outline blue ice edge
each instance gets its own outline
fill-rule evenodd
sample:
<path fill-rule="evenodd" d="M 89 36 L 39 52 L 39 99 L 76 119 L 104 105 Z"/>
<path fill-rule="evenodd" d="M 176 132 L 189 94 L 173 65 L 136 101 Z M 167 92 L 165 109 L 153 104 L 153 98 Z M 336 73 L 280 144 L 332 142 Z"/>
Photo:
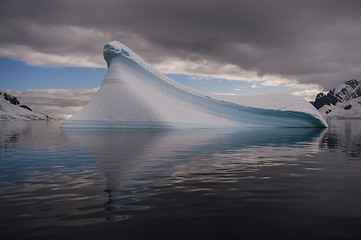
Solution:
<path fill-rule="evenodd" d="M 327 128 L 327 126 L 318 118 L 308 113 L 295 111 L 286 111 L 271 109 L 263 109 L 243 106 L 233 103 L 223 101 L 213 100 L 219 103 L 218 112 L 214 111 L 213 114 L 230 120 L 236 123 L 231 125 L 211 124 L 193 123 L 175 122 L 153 121 L 128 121 L 106 120 L 65 120 L 61 127 L 64 128 Z"/>
<path fill-rule="evenodd" d="M 281 123 L 272 125 L 252 125 L 248 126 L 242 125 L 231 125 L 209 124 L 186 123 L 178 122 L 147 121 L 123 121 L 101 120 L 67 120 L 62 123 L 61 128 L 123 128 L 138 129 L 151 128 L 155 129 L 160 128 L 179 128 L 184 129 L 205 128 L 209 129 L 226 128 L 326 128 L 322 121 L 309 114 L 300 112 L 286 111 L 282 111 L 270 110 L 278 113 L 277 118 L 281 115 L 285 117 L 283 120 L 287 119 L 290 123 L 288 127 Z M 298 123 L 301 121 L 303 124 Z M 269 118 L 268 121 L 269 124 Z"/>
<path fill-rule="evenodd" d="M 228 125 L 220 125 L 200 124 L 188 123 L 172 122 L 150 121 L 119 121 L 97 120 L 65 120 L 61 126 L 61 128 L 129 128 L 140 129 L 145 128 L 143 129 L 152 128 L 156 129 L 159 128 L 224 128 L 235 127 Z"/>

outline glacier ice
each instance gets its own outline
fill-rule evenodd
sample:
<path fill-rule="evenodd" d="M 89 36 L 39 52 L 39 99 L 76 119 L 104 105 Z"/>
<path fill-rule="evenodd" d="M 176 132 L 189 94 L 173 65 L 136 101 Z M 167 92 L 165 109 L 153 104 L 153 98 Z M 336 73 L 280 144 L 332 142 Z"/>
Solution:
<path fill-rule="evenodd" d="M 304 100 L 293 96 L 283 94 L 270 96 L 264 95 L 256 97 L 234 97 L 205 94 L 186 87 L 163 75 L 125 45 L 116 41 L 105 44 L 103 54 L 108 66 L 108 71 L 98 91 L 90 102 L 80 111 L 64 122 L 62 127 L 157 127 L 282 127 L 327 127 L 327 123 L 313 106 Z"/>

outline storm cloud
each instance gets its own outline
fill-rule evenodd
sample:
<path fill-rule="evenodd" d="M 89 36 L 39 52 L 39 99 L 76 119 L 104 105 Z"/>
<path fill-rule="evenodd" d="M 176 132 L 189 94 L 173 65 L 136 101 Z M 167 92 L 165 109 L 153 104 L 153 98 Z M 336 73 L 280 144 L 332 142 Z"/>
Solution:
<path fill-rule="evenodd" d="M 280 0 L 267 1 L 243 0 L 185 0 L 181 1 L 161 0 L 113 0 L 93 1 L 89 0 L 71 1 L 62 0 L 24 1 L 11 1 L 1 0 L 0 5 L 0 56 L 24 61 L 31 65 L 61 66 L 106 67 L 101 53 L 104 43 L 114 40 L 121 41 L 163 72 L 182 73 L 216 76 L 228 76 L 232 79 L 251 81 L 265 81 L 265 84 L 281 84 L 319 85 L 327 90 L 350 78 L 360 78 L 361 68 L 361 2 L 350 0 L 316 0 L 312 1 Z M 177 70 L 174 63 L 182 67 Z"/>

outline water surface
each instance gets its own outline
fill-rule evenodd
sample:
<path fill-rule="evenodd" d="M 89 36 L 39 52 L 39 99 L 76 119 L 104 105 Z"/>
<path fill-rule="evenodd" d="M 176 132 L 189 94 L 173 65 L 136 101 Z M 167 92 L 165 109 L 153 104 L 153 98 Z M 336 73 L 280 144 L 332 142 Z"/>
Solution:
<path fill-rule="evenodd" d="M 296 128 L 224 129 L 193 129 L 189 130 L 157 129 L 60 129 L 61 122 L 52 121 L 44 122 L 0 121 L 0 239 L 73 239 L 77 238 L 98 239 L 258 239 L 274 238 L 283 239 L 361 239 L 361 211 L 360 205 L 361 193 L 361 120 L 333 120 L 328 129 Z"/>

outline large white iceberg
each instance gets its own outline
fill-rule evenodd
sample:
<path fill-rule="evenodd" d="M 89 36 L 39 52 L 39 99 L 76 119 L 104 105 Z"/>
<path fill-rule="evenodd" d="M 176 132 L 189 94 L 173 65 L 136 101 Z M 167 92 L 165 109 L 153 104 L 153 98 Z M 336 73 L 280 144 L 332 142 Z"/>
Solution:
<path fill-rule="evenodd" d="M 237 97 L 221 96 L 202 93 L 188 88 L 163 75 L 122 43 L 115 41 L 105 44 L 103 54 L 108 66 L 108 71 L 98 91 L 90 102 L 81 110 L 63 123 L 62 127 L 171 127 L 175 126 L 180 127 L 298 127 L 327 127 L 327 123 L 313 106 L 304 100 L 290 95 L 275 95 L 271 96 L 263 95 L 256 97 Z"/>

